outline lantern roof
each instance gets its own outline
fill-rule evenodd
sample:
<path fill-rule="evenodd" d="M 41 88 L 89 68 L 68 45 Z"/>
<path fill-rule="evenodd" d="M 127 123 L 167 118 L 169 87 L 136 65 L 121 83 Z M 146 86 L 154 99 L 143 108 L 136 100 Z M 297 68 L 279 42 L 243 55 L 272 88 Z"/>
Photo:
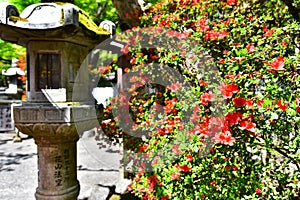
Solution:
<path fill-rule="evenodd" d="M 25 72 L 19 68 L 17 67 L 10 67 L 12 68 L 8 68 L 7 70 L 2 70 L 2 75 L 8 76 L 21 75 L 25 75 Z"/>
<path fill-rule="evenodd" d="M 104 29 L 97 26 L 89 16 L 81 9 L 70 3 L 64 3 L 56 2 L 52 3 L 39 3 L 31 5 L 24 9 L 20 15 L 16 7 L 8 3 L 0 3 L 0 38 L 4 40 L 26 46 L 27 42 L 33 40 L 44 40 L 67 41 L 89 46 L 93 46 L 109 37 L 110 33 Z"/>

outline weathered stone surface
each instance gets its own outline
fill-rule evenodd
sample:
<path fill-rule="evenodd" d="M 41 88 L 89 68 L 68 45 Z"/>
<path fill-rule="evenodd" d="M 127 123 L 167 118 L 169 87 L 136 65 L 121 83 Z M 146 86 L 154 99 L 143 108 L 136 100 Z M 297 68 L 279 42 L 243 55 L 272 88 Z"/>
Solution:
<path fill-rule="evenodd" d="M 33 136 L 38 148 L 38 167 L 39 171 L 38 176 L 38 187 L 36 191 L 36 198 L 39 200 L 76 200 L 79 193 L 79 183 L 77 179 L 76 164 L 76 143 L 79 138 L 76 128 L 73 124 L 52 124 L 41 123 L 28 125 L 17 124 L 17 128 L 24 133 Z"/>
<path fill-rule="evenodd" d="M 59 143 L 60 144 L 49 143 L 48 138 L 42 137 L 35 140 L 38 147 L 38 160 L 39 172 L 38 187 L 36 193 L 36 198 L 40 200 L 46 200 L 50 199 L 61 200 L 72 200 L 76 199 L 79 193 L 79 183 L 77 179 L 76 166 L 76 143 L 72 141 L 71 142 Z"/>
<path fill-rule="evenodd" d="M 10 4 L 0 4 L 0 35 L 1 39 L 22 45 L 27 48 L 28 62 L 27 74 L 28 82 L 27 101 L 23 105 L 14 109 L 14 118 L 16 126 L 22 133 L 33 136 L 38 147 L 38 155 L 39 181 L 35 196 L 37 200 L 76 200 L 79 193 L 79 184 L 77 180 L 76 161 L 76 143 L 79 138 L 79 134 L 94 127 L 98 124 L 94 106 L 91 106 L 92 99 L 91 90 L 87 84 L 89 80 L 88 68 L 81 65 L 87 66 L 88 62 L 85 58 L 92 49 L 100 42 L 109 37 L 110 33 L 94 24 L 87 14 L 73 4 L 57 2 L 58 3 L 43 3 L 30 5 L 19 15 L 17 8 Z M 76 97 L 73 91 L 75 83 L 80 92 Z"/>
<path fill-rule="evenodd" d="M 20 123 L 28 124 L 33 123 L 65 123 L 78 122 L 78 123 L 95 119 L 97 117 L 94 105 L 72 106 L 68 106 L 64 103 L 62 107 L 55 106 L 44 106 L 41 104 L 34 104 L 31 106 L 27 105 L 16 107 L 14 109 L 14 120 Z M 91 128 L 85 130 L 89 130 L 95 126 L 97 124 L 93 124 Z"/>
<path fill-rule="evenodd" d="M 99 35 L 109 35 L 109 33 L 103 29 L 97 26 L 86 13 L 76 6 L 70 3 L 66 3 L 58 2 L 54 3 L 48 2 L 50 3 L 43 3 L 33 4 L 25 8 L 20 15 L 16 7 L 11 4 L 6 3 L 0 5 L 0 23 L 7 24 L 13 26 L 32 29 L 45 29 L 56 28 L 72 24 L 77 26 L 82 25 L 87 29 Z"/>

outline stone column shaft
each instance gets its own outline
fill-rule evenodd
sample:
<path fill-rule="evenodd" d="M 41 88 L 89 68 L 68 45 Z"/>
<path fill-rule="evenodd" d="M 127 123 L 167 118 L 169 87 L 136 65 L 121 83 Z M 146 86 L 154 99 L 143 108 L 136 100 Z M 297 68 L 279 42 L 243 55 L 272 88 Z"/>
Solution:
<path fill-rule="evenodd" d="M 34 139 L 38 147 L 38 167 L 39 171 L 38 176 L 38 187 L 35 195 L 37 200 L 76 200 L 79 193 L 79 189 L 80 187 L 77 178 L 76 170 L 77 166 L 76 155 L 76 141 L 52 141 L 47 138 L 40 137 Z"/>

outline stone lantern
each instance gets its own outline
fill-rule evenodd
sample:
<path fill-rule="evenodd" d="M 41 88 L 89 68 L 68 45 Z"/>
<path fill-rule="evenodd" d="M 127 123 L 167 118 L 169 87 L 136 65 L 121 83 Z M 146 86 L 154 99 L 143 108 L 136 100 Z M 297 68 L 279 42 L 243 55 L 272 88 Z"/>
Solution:
<path fill-rule="evenodd" d="M 109 37 L 110 33 L 94 24 L 87 14 L 72 3 L 39 3 L 28 6 L 20 15 L 15 6 L 7 3 L 0 4 L 0 39 L 24 46 L 27 50 L 27 101 L 20 106 L 14 108 L 14 117 L 15 125 L 21 132 L 34 137 L 38 150 L 38 186 L 35 195 L 37 200 L 76 200 L 79 193 L 79 183 L 77 179 L 76 164 L 76 143 L 79 138 L 79 133 L 90 129 L 96 126 L 98 122 L 95 114 L 91 91 L 85 84 L 89 78 L 88 73 L 82 73 L 80 77 L 76 78 L 77 73 L 89 52 L 99 43 Z M 73 87 L 75 83 L 81 92 L 80 98 L 73 102 L 72 97 Z"/>
<path fill-rule="evenodd" d="M 7 76 L 5 77 L 9 78 L 8 84 L 8 88 L 4 91 L 4 93 L 12 96 L 15 96 L 15 99 L 21 99 L 22 92 L 23 92 L 22 88 L 19 88 L 19 86 L 18 82 L 20 82 L 21 81 L 17 79 L 21 76 L 25 76 L 25 72 L 18 67 L 16 63 L 18 62 L 18 59 L 13 59 L 12 62 L 12 67 L 11 67 L 6 70 L 2 70 L 2 75 Z"/>
<path fill-rule="evenodd" d="M 22 80 L 18 79 L 25 75 L 25 72 L 19 68 L 17 64 L 18 60 L 19 59 L 13 59 L 12 62 L 12 66 L 6 70 L 2 70 L 2 75 L 5 76 L 8 81 L 8 87 L 3 88 L 0 92 L 0 131 L 13 131 L 15 128 L 13 118 L 13 114 L 12 110 L 14 106 L 16 106 L 20 105 L 23 92 L 22 83 L 23 85 Z M 21 141 L 19 137 L 18 136 L 18 131 L 16 135 L 14 138 L 14 142 L 16 142 Z"/>

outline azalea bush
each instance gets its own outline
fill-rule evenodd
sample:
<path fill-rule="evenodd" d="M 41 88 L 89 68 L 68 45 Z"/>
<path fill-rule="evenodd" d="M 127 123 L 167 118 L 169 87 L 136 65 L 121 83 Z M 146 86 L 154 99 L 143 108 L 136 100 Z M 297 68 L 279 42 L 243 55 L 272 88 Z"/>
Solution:
<path fill-rule="evenodd" d="M 199 0 L 178 0 L 174 1 L 164 0 L 153 5 L 140 20 L 140 26 L 119 36 L 118 40 L 127 42 L 122 51 L 130 60 L 130 67 L 125 69 L 124 88 L 112 102 L 104 117 L 112 119 L 101 124 L 108 134 L 116 136 L 133 136 L 124 144 L 131 153 L 127 158 L 137 169 L 130 188 L 135 194 L 143 199 L 297 199 L 300 191 L 300 149 L 299 123 L 300 117 L 300 85 L 299 21 L 284 2 L 279 0 L 260 1 L 252 0 L 203 1 Z M 294 0 L 293 5 L 299 5 Z"/>

